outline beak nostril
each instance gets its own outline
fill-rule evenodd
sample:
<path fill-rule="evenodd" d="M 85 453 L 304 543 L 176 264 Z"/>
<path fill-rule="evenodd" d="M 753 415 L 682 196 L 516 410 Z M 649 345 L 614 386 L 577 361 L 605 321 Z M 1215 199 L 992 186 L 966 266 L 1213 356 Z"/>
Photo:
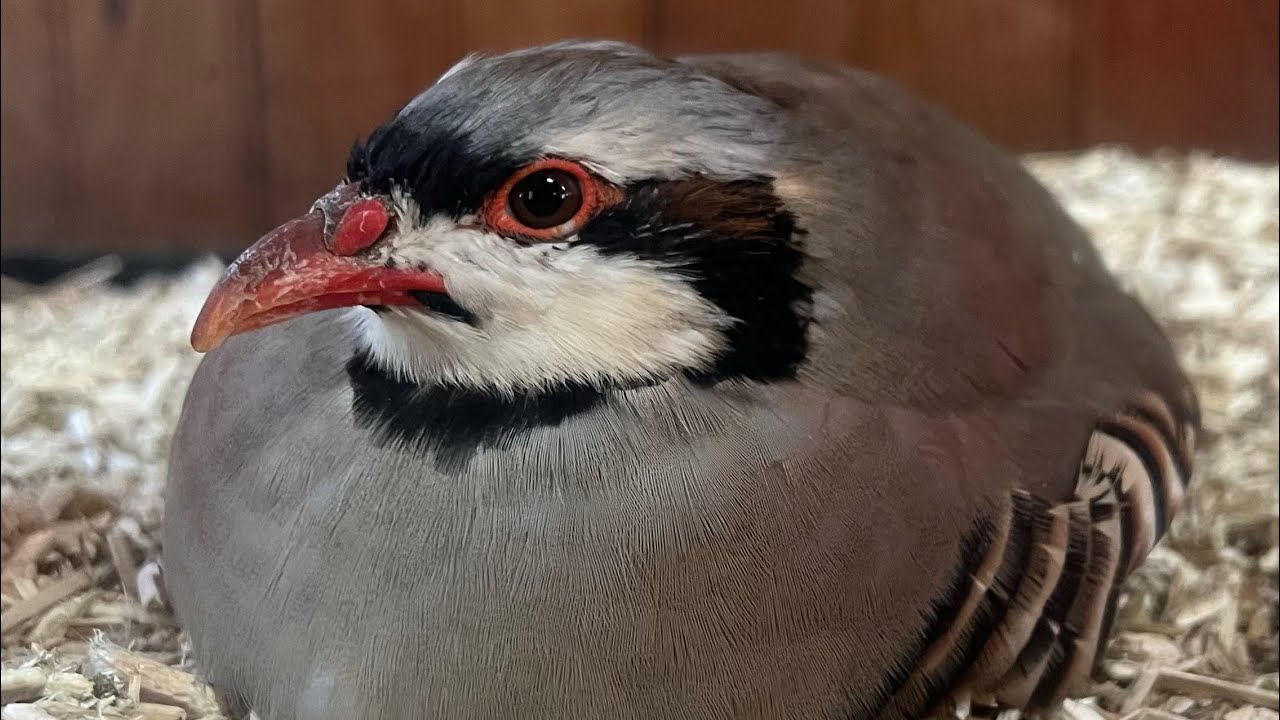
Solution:
<path fill-rule="evenodd" d="M 390 219 L 386 208 L 382 202 L 375 198 L 366 198 L 356 202 L 347 208 L 334 233 L 331 244 L 332 251 L 339 256 L 350 256 L 367 248 L 379 239 L 386 230 Z"/>

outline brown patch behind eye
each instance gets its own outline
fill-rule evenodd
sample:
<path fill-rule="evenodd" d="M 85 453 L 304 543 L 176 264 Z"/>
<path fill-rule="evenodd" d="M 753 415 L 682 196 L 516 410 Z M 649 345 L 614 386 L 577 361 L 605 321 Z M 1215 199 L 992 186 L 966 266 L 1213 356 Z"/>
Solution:
<path fill-rule="evenodd" d="M 771 194 L 765 181 L 749 180 L 722 182 L 699 176 L 659 184 L 654 190 L 663 197 L 667 212 L 667 219 L 675 224 L 688 223 L 709 233 L 724 237 L 759 236 L 770 232 L 781 209 L 779 200 Z"/>

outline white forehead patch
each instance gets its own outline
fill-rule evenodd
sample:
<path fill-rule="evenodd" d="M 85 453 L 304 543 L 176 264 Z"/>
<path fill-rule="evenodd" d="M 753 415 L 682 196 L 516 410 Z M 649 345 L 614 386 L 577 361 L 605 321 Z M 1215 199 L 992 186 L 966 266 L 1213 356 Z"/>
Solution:
<path fill-rule="evenodd" d="M 416 308 L 388 308 L 379 315 L 363 308 L 352 314 L 374 359 L 391 372 L 414 382 L 444 382 L 508 392 L 571 382 L 599 385 L 606 381 L 638 381 L 709 366 L 725 346 L 724 332 L 731 320 L 673 270 L 633 257 L 600 255 L 593 247 L 572 244 L 521 246 L 508 239 L 438 217 L 391 239 L 383 253 L 395 263 L 429 268 L 443 274 L 451 298 L 478 318 L 476 327 Z"/>

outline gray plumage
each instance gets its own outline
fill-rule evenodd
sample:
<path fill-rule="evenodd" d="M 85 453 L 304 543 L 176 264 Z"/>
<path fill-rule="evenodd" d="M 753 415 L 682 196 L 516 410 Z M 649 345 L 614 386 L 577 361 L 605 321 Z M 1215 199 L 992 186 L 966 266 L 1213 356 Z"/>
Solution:
<path fill-rule="evenodd" d="M 568 43 L 466 62 L 403 109 L 371 156 L 416 146 L 443 167 L 442 137 L 468 157 L 556 155 L 579 161 L 621 189 L 697 176 L 715 183 L 764 178 L 794 223 L 805 295 L 786 309 L 804 322 L 804 355 L 790 376 L 699 378 L 742 325 L 677 263 L 580 249 L 488 245 L 467 214 L 396 197 L 396 230 L 380 262 L 440 267 L 452 297 L 475 316 L 474 327 L 405 309 L 320 311 L 231 338 L 205 358 L 193 380 L 173 444 L 166 517 L 164 580 L 209 679 L 268 718 L 909 718 L 966 698 L 999 706 L 1050 705 L 1084 681 L 1104 639 L 1118 584 L 1164 530 L 1187 483 L 1197 404 L 1158 326 L 1108 275 L 1086 236 L 1015 160 L 927 103 L 868 73 L 774 54 L 662 59 L 623 45 Z M 401 389 L 441 378 L 500 399 L 574 382 L 601 394 L 578 413 L 509 430 L 444 463 L 445 441 L 390 435 L 359 412 L 351 358 L 366 351 Z M 716 211 L 713 202 L 684 207 L 690 222 Z"/>

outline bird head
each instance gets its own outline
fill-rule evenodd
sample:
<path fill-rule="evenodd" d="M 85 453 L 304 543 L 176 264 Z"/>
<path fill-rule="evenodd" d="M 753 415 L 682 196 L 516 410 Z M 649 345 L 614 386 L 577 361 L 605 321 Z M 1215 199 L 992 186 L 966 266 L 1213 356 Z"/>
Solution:
<path fill-rule="evenodd" d="M 622 44 L 574 42 L 462 61 L 351 150 L 344 179 L 304 214 L 271 231 L 232 263 L 211 293 L 194 327 L 192 345 L 207 352 L 231 336 L 317 311 L 346 308 L 367 354 L 382 368 L 407 381 L 438 382 L 508 391 L 573 383 L 596 387 L 651 382 L 679 374 L 707 380 L 790 377 L 804 356 L 810 289 L 800 278 L 802 255 L 794 216 L 776 193 L 773 171 L 781 142 L 777 106 L 693 67 Z"/>

